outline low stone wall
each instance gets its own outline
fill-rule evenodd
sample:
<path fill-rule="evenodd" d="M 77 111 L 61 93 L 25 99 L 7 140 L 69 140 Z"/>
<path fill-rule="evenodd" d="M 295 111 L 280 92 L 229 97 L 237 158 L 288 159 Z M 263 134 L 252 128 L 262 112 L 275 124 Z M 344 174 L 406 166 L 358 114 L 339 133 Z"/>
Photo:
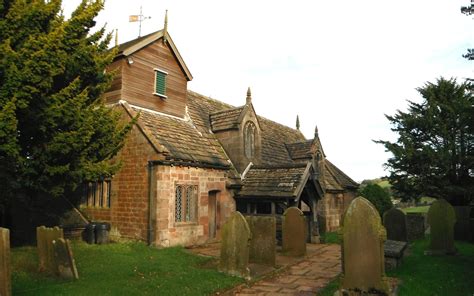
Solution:
<path fill-rule="evenodd" d="M 424 215 L 420 213 L 409 213 L 406 215 L 407 227 L 407 235 L 408 241 L 413 241 L 419 239 L 424 238 L 424 235 L 426 227 L 425 228 L 426 219 Z"/>

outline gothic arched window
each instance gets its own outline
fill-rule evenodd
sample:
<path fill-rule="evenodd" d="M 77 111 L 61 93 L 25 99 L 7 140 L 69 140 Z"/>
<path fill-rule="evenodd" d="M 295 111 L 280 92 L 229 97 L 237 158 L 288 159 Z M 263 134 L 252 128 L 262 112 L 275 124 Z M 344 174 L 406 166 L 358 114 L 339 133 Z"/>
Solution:
<path fill-rule="evenodd" d="M 244 144 L 245 156 L 250 159 L 254 157 L 255 153 L 255 126 L 253 122 L 249 122 L 245 125 L 244 134 Z"/>

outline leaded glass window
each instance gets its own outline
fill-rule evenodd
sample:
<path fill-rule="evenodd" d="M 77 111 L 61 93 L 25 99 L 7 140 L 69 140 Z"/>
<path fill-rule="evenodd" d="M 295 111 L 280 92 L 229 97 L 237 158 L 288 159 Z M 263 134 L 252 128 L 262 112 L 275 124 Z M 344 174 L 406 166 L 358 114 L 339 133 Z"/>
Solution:
<path fill-rule="evenodd" d="M 197 217 L 197 201 L 198 197 L 197 194 L 198 190 L 197 189 L 197 185 L 176 185 L 176 193 L 175 216 L 175 222 L 195 222 Z"/>
<path fill-rule="evenodd" d="M 111 180 L 103 180 L 105 181 L 85 182 L 83 186 L 81 201 L 81 205 L 86 207 L 111 208 Z"/>

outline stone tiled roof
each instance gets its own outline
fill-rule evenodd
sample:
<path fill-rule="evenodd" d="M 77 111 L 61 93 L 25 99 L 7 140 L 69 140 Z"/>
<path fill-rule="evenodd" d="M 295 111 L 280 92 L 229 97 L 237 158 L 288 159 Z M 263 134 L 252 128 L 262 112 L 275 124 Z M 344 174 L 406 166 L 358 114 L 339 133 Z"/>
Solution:
<path fill-rule="evenodd" d="M 278 169 L 277 166 L 281 167 L 284 166 L 292 168 L 296 161 L 310 158 L 310 154 L 312 140 L 306 140 L 300 131 L 280 124 L 260 116 L 258 116 L 259 123 L 262 130 L 262 166 L 268 167 L 264 170 L 276 170 L 276 174 L 284 172 L 285 169 Z M 222 149 L 216 137 L 212 132 L 211 117 L 218 114 L 224 114 L 240 109 L 233 106 L 188 90 L 188 103 L 190 116 L 195 126 L 201 131 L 203 135 L 215 149 Z M 321 185 L 330 190 L 344 190 L 344 188 L 357 188 L 358 184 L 351 179 L 326 159 L 326 173 L 325 183 Z M 252 167 L 251 171 L 257 172 L 257 167 Z M 306 163 L 296 165 L 296 167 L 304 166 Z"/>
<path fill-rule="evenodd" d="M 307 177 L 308 165 L 303 163 L 301 164 L 297 164 L 282 166 L 252 166 L 245 176 L 238 197 L 271 197 L 292 198 L 296 198 L 301 191 Z"/>
<path fill-rule="evenodd" d="M 326 159 L 325 164 L 326 172 L 326 176 L 325 180 L 326 184 L 326 189 L 332 190 L 355 189 L 359 188 L 359 184 L 353 180 L 333 164 Z"/>
<path fill-rule="evenodd" d="M 211 130 L 210 119 L 210 114 L 219 112 L 224 110 L 236 108 L 234 106 L 215 100 L 192 91 L 188 90 L 188 104 L 189 110 L 188 110 L 195 125 L 199 127 L 203 131 L 209 134 Z"/>
<path fill-rule="evenodd" d="M 258 116 L 259 123 L 262 130 L 262 165 L 273 165 L 292 164 L 293 162 L 288 153 L 284 143 L 289 143 L 305 141 L 303 134 L 299 131 L 280 124 L 260 116 Z M 188 91 L 188 98 L 189 112 L 194 123 L 208 133 L 213 130 L 212 121 L 212 116 L 220 114 L 226 114 L 226 112 L 233 112 L 237 113 L 239 109 L 244 107 L 236 107 L 201 95 L 192 91 Z"/>
<path fill-rule="evenodd" d="M 277 123 L 260 116 L 258 116 L 262 132 L 262 154 L 261 152 L 262 159 L 262 165 L 274 165 L 289 164 L 293 163 L 285 146 L 285 143 L 289 143 L 303 141 L 305 140 L 303 134 L 299 131 Z"/>
<path fill-rule="evenodd" d="M 312 147 L 313 140 L 312 139 L 304 141 L 300 142 L 290 143 L 285 144 L 291 159 L 296 160 L 307 159 L 311 159 L 312 157 L 311 147 Z"/>
<path fill-rule="evenodd" d="M 191 121 L 184 120 L 156 112 L 149 111 L 144 109 L 131 106 L 132 111 L 140 113 L 139 124 L 143 125 L 146 133 L 166 149 L 168 153 L 167 158 L 173 161 L 183 161 L 201 164 L 207 164 L 216 166 L 229 167 L 230 165 L 228 160 L 220 145 L 217 147 L 210 142 L 208 138 L 195 128 Z"/>
<path fill-rule="evenodd" d="M 209 117 L 212 131 L 214 132 L 232 129 L 238 129 L 239 125 L 239 118 L 244 108 L 244 106 L 240 107 L 225 110 L 210 114 Z"/>

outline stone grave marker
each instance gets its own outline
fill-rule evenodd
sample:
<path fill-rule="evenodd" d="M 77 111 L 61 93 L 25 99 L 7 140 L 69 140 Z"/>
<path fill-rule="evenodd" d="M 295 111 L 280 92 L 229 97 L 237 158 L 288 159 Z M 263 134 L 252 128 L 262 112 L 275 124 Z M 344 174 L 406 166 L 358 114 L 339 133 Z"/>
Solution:
<path fill-rule="evenodd" d="M 470 221 L 469 225 L 470 229 L 470 242 L 474 242 L 474 207 L 472 207 L 470 211 Z"/>
<path fill-rule="evenodd" d="M 0 227 L 0 296 L 11 296 L 11 280 L 10 245 L 10 238 L 9 229 L 3 228 Z"/>
<path fill-rule="evenodd" d="M 453 208 L 445 199 L 437 199 L 430 207 L 428 213 L 428 223 L 430 226 L 430 245 L 427 254 L 452 254 L 456 253 L 454 245 L 454 225 L 456 221 L 455 213 Z"/>
<path fill-rule="evenodd" d="M 470 237 L 470 215 L 471 207 L 469 206 L 456 206 L 452 208 L 454 209 L 456 218 L 456 222 L 454 226 L 454 239 L 457 240 L 469 241 Z"/>
<path fill-rule="evenodd" d="M 385 212 L 383 216 L 383 224 L 386 230 L 387 234 L 387 240 L 401 241 L 408 242 L 407 235 L 407 226 L 406 215 L 399 209 L 395 208 L 391 208 L 391 209 Z"/>
<path fill-rule="evenodd" d="M 425 232 L 425 217 L 420 213 L 409 213 L 406 215 L 407 227 L 407 237 L 409 242 L 416 240 L 424 238 Z"/>
<path fill-rule="evenodd" d="M 58 276 L 62 278 L 69 279 L 77 279 L 79 278 L 77 270 L 70 245 L 70 241 L 60 238 L 52 241 L 55 269 Z"/>
<path fill-rule="evenodd" d="M 295 207 L 291 207 L 285 210 L 283 215 L 282 228 L 282 251 L 286 254 L 292 256 L 304 256 L 306 253 L 306 239 L 307 239 L 305 218 L 303 212 L 299 209 Z"/>
<path fill-rule="evenodd" d="M 56 240 L 60 238 L 64 238 L 63 230 L 58 227 L 50 228 L 43 226 L 41 226 L 36 228 L 37 238 L 37 246 L 39 258 L 39 271 L 46 271 L 52 273 L 56 273 L 54 261 L 53 240 Z"/>
<path fill-rule="evenodd" d="M 275 266 L 276 261 L 276 221 L 275 217 L 265 216 L 247 216 L 246 218 L 252 237 L 250 241 L 249 254 L 249 262 L 272 266 Z"/>
<path fill-rule="evenodd" d="M 221 246 L 220 255 L 219 270 L 229 274 L 246 278 L 250 278 L 250 273 L 248 265 L 249 261 L 249 249 L 251 237 L 251 232 L 245 218 L 243 216 L 240 212 L 237 211 L 231 214 L 231 215 L 223 226 L 221 232 Z"/>
<path fill-rule="evenodd" d="M 362 197 L 356 197 L 350 204 L 344 216 L 342 230 L 342 263 L 343 267 L 342 284 L 342 288 L 349 292 L 349 295 L 363 295 L 371 293 L 384 295 L 389 293 L 390 288 L 387 280 L 385 276 L 384 261 L 384 242 L 386 239 L 386 231 L 382 225 L 380 216 L 376 209 L 369 201 Z"/>

